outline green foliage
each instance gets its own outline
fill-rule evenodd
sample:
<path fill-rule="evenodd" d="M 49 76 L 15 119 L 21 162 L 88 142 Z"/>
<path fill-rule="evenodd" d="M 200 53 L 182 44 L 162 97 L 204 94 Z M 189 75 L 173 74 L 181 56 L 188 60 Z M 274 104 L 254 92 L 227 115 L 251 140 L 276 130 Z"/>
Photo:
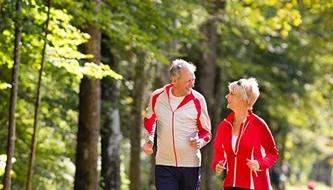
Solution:
<path fill-rule="evenodd" d="M 7 159 L 7 155 L 5 154 L 0 154 L 0 176 L 3 176 L 5 172 L 5 168 Z M 13 165 L 16 161 L 16 160 L 13 156 L 12 158 L 12 163 Z M 3 189 L 3 184 L 0 185 L 0 190 Z M 15 176 L 15 174 L 12 170 L 11 175 L 14 176 Z"/>
<path fill-rule="evenodd" d="M 14 40 L 10 30 L 6 29 L 2 30 L 4 31 L 0 31 L 1 32 L 0 39 L 1 40 L 0 47 L 0 66 L 3 67 L 12 67 L 13 63 L 13 59 L 11 59 L 11 55 L 13 55 L 13 47 L 14 46 L 10 45 Z"/>
<path fill-rule="evenodd" d="M 54 0 L 48 32 L 45 70 L 43 74 L 42 99 L 38 129 L 38 142 L 37 157 L 33 183 L 36 189 L 73 189 L 74 159 L 75 152 L 79 83 L 83 75 L 99 79 L 110 76 L 112 80 L 121 80 L 120 107 L 123 140 L 122 157 L 125 161 L 121 164 L 122 189 L 128 188 L 128 174 L 129 144 L 127 140 L 129 129 L 132 125 L 133 91 L 135 85 L 134 76 L 134 64 L 144 64 L 142 75 L 147 78 L 147 88 L 152 87 L 155 77 L 161 74 L 158 69 L 161 64 L 168 64 L 170 59 L 176 57 L 188 57 L 195 61 L 204 52 L 211 52 L 211 47 L 203 45 L 202 28 L 208 19 L 215 19 L 217 23 L 217 32 L 219 36 L 217 61 L 222 71 L 223 85 L 226 89 L 227 82 L 242 77 L 254 76 L 259 80 L 261 95 L 255 106 L 255 111 L 267 121 L 281 150 L 285 150 L 279 154 L 291 162 L 294 171 L 299 168 L 306 173 L 310 171 L 309 167 L 313 161 L 328 154 L 332 154 L 333 96 L 333 55 L 333 33 L 331 25 L 333 3 L 314 0 L 298 1 L 286 1 L 270 0 L 264 1 L 244 0 L 226 1 L 226 8 L 223 12 L 210 1 L 204 2 L 188 0 L 184 1 L 172 0 L 167 1 L 151 0 L 114 0 L 102 1 L 99 13 L 91 9 L 93 1 Z M 47 9 L 41 0 L 24 0 L 23 5 L 23 33 L 17 113 L 17 136 L 13 174 L 13 189 L 23 189 L 25 184 L 32 129 L 35 93 L 44 35 L 43 27 Z M 9 100 L 14 37 L 15 3 L 11 1 L 0 1 L 0 126 L 8 125 L 7 116 Z M 102 38 L 107 45 L 100 50 L 114 59 L 102 57 L 103 63 L 91 63 L 87 61 L 92 57 L 81 52 L 82 46 L 90 39 L 89 35 L 83 32 L 87 23 L 93 23 L 102 30 Z M 149 159 L 144 159 L 143 175 L 146 180 L 149 176 Z M 3 127 L 0 130 L 0 141 L 6 142 L 7 130 Z M 5 154 L 5 143 L 0 144 L 0 154 Z M 117 63 L 119 68 L 114 72 L 111 62 Z M 148 187 L 148 183 L 145 179 L 144 186 Z"/>
<path fill-rule="evenodd" d="M 42 91 L 42 96 L 46 97 L 47 103 L 42 103 L 40 111 L 37 156 L 34 181 L 33 183 L 37 189 L 58 189 L 62 187 L 61 189 L 71 189 L 74 171 L 73 167 L 74 153 L 74 141 L 76 132 L 77 120 L 77 111 L 76 113 L 77 102 L 76 98 L 78 90 L 79 80 L 72 77 L 64 70 L 47 64 L 45 70 Z M 26 21 L 23 28 L 23 39 L 21 53 L 21 59 L 19 89 L 17 108 L 17 134 L 15 158 L 20 161 L 15 163 L 13 167 L 15 174 L 13 177 L 13 189 L 23 189 L 25 185 L 30 148 L 32 129 L 35 92 L 36 88 L 38 71 L 41 60 L 41 51 L 43 43 L 42 35 L 42 25 L 46 17 L 43 6 L 33 1 L 25 2 L 23 9 L 23 14 Z M 63 58 L 63 63 L 68 63 L 63 67 L 70 66 L 71 61 L 76 62 L 83 58 L 88 57 L 78 52 L 78 46 L 87 40 L 87 35 L 70 25 L 69 20 L 70 17 L 61 11 L 51 11 L 52 19 L 50 23 L 50 31 L 47 58 L 48 63 L 57 63 L 52 61 L 59 57 Z M 12 66 L 13 36 L 13 29 L 9 24 L 7 28 L 3 28 L 1 37 L 0 46 L 1 62 L 1 75 L 2 87 L 7 87 L 10 80 L 10 71 Z M 7 122 L 5 117 L 8 105 L 7 101 L 1 101 L 1 107 L 7 108 L 0 110 L 4 113 L 0 119 L 1 126 L 6 126 Z M 2 100 L 8 100 L 9 88 L 3 90 L 0 95 Z M 1 147 L 1 153 L 5 153 L 5 142 Z M 6 135 L 1 135 L 1 141 L 6 142 Z M 111 71 L 103 68 L 97 68 L 103 70 L 103 74 Z M 2 128 L 0 133 L 5 134 L 7 128 Z M 90 69 L 82 66 L 81 69 Z M 10 16 L 7 20 L 13 19 Z"/>
<path fill-rule="evenodd" d="M 3 89 L 11 88 L 11 85 L 7 83 L 1 83 L 0 81 L 0 90 L 5 90 Z"/>

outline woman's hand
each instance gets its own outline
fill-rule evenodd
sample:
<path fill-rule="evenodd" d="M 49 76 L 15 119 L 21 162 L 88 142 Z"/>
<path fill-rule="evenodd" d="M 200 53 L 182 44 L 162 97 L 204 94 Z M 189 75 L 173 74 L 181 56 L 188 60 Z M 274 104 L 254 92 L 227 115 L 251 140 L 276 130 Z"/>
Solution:
<path fill-rule="evenodd" d="M 226 161 L 222 162 L 224 161 L 219 161 L 215 168 L 215 172 L 218 176 L 222 174 L 223 170 L 226 169 L 225 166 Z"/>
<path fill-rule="evenodd" d="M 260 166 L 257 160 L 255 160 L 247 159 L 247 165 L 251 171 L 252 170 L 257 176 L 257 171 L 260 171 Z"/>

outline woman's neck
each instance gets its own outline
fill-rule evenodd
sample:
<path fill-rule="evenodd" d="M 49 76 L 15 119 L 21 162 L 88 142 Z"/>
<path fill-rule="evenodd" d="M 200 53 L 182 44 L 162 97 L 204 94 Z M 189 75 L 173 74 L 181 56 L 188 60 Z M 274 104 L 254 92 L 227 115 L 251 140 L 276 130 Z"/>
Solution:
<path fill-rule="evenodd" d="M 245 121 L 248 114 L 248 110 L 247 109 L 244 109 L 240 110 L 234 111 L 235 115 L 234 116 L 234 123 L 240 124 L 244 122 Z"/>

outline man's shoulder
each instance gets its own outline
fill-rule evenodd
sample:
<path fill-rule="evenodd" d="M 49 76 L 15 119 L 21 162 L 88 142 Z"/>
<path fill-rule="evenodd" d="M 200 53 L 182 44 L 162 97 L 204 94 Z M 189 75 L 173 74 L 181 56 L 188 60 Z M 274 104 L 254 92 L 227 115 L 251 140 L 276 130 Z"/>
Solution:
<path fill-rule="evenodd" d="M 172 87 L 172 84 L 170 83 L 168 84 L 167 84 L 162 87 L 157 89 L 152 92 L 152 96 L 161 94 L 163 91 L 167 91 L 171 88 L 169 87 Z"/>
<path fill-rule="evenodd" d="M 193 96 L 198 99 L 201 100 L 205 100 L 205 97 L 199 92 L 193 89 L 192 92 Z"/>
<path fill-rule="evenodd" d="M 159 94 L 163 92 L 164 91 L 164 87 L 156 89 L 152 92 L 152 96 L 158 95 Z"/>

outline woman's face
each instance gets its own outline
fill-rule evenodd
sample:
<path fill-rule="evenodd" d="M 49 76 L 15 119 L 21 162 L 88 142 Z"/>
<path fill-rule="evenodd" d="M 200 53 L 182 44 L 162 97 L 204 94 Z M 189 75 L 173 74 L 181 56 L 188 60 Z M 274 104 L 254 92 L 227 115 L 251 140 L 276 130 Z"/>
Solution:
<path fill-rule="evenodd" d="M 240 94 L 238 94 L 234 91 L 230 91 L 229 89 L 229 93 L 225 96 L 227 100 L 227 108 L 228 108 L 234 111 L 237 110 L 238 110 L 244 106 L 245 106 L 244 102 L 245 103 Z"/>

